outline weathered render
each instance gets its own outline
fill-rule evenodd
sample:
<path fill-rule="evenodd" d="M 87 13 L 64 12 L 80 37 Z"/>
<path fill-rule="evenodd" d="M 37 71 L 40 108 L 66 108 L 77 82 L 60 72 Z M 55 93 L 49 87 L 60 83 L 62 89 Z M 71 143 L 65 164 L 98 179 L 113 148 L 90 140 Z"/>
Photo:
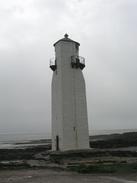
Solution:
<path fill-rule="evenodd" d="M 87 109 L 86 96 L 85 83 L 82 71 L 84 67 L 84 63 L 80 63 L 79 50 L 79 43 L 76 42 L 68 38 L 68 35 L 65 35 L 65 37 L 54 44 L 55 48 L 55 62 L 51 63 L 50 67 L 53 71 L 52 86 L 52 151 L 58 150 L 63 151 L 67 150 L 88 149 L 89 147 L 88 119 L 87 118 Z"/>

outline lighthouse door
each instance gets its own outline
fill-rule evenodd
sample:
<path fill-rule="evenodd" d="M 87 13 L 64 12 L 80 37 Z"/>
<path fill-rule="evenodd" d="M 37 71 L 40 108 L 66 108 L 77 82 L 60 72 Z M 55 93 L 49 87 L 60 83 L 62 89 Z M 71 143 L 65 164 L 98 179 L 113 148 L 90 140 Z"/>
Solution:
<path fill-rule="evenodd" d="M 57 134 L 56 139 L 56 151 L 59 151 L 59 136 Z"/>

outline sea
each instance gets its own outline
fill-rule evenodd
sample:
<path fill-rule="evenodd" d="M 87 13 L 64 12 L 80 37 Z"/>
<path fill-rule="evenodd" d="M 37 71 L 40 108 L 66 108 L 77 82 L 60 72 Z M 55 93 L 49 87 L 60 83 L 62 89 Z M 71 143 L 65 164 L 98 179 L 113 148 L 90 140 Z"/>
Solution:
<path fill-rule="evenodd" d="M 0 149 L 5 148 L 11 147 L 15 145 L 13 144 L 22 143 L 27 143 L 35 140 L 50 139 L 51 139 L 51 138 L 50 134 L 42 133 L 0 133 Z M 128 132 L 137 132 L 137 129 L 115 129 L 111 130 L 92 130 L 90 133 L 90 135 L 96 135 L 113 134 L 120 134 Z"/>

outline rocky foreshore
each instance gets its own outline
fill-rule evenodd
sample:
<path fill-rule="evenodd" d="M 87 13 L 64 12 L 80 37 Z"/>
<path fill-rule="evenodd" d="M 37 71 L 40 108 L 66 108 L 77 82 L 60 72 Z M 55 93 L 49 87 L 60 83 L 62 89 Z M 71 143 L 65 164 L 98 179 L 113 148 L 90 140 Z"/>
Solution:
<path fill-rule="evenodd" d="M 14 148 L 6 149 L 0 149 L 0 169 L 6 169 L 39 168 L 57 169 L 66 170 L 71 170 L 83 173 L 96 172 L 110 172 L 110 173 L 119 171 L 122 172 L 132 172 L 137 171 L 137 132 L 129 132 L 131 133 L 118 134 L 106 135 L 94 136 L 90 137 L 90 145 L 91 149 L 87 150 L 70 151 L 62 152 L 51 152 L 51 140 L 40 140 L 21 143 L 15 144 Z"/>

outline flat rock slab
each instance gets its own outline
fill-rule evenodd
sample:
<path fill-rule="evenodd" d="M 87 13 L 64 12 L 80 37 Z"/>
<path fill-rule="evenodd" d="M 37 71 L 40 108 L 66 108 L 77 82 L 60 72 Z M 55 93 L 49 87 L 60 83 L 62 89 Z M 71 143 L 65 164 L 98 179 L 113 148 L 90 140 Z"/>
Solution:
<path fill-rule="evenodd" d="M 0 171 L 0 183 L 46 183 L 88 183 L 92 182 L 93 183 L 137 183 L 137 172 L 136 174 L 122 175 L 114 175 L 108 174 L 110 175 L 98 174 L 80 174 L 69 172 L 61 171 L 57 171 L 38 169 L 40 170 L 20 170 L 14 171 L 16 170 L 10 171 Z"/>

